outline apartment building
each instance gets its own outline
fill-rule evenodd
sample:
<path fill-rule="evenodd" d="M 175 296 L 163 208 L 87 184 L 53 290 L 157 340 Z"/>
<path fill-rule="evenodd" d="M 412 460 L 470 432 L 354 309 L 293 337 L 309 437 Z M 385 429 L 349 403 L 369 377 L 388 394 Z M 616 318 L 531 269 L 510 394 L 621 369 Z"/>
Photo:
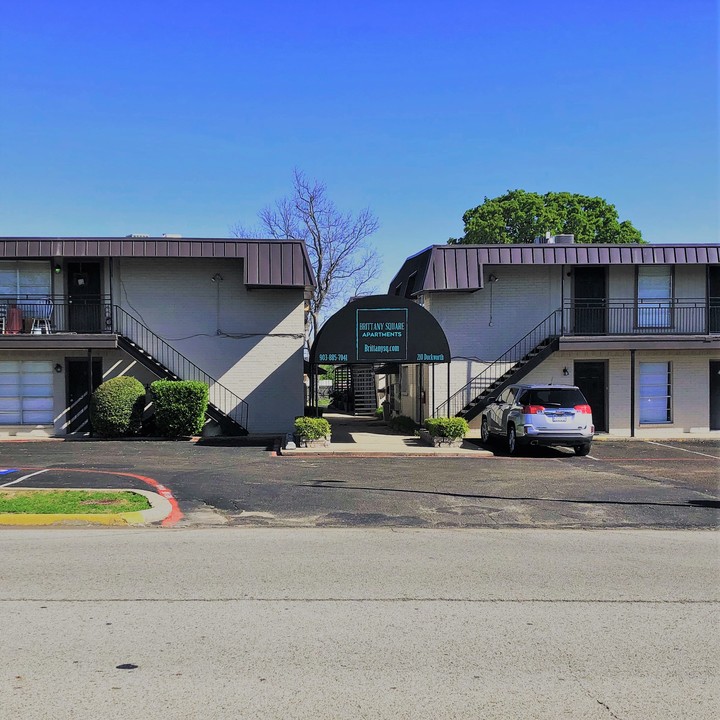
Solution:
<path fill-rule="evenodd" d="M 87 407 L 89 393 L 107 378 L 129 373 L 147 384 L 159 378 L 203 380 L 210 388 L 209 433 L 260 434 L 288 432 L 303 408 L 304 297 L 315 281 L 304 243 L 298 241 L 133 237 L 120 238 L 0 238 L 0 437 L 83 433 L 89 431 Z"/>

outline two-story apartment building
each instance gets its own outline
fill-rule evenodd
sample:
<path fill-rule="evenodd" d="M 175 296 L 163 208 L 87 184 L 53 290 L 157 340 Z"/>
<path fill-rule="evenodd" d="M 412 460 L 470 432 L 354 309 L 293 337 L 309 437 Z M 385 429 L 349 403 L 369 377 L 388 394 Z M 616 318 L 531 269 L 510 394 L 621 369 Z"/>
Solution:
<path fill-rule="evenodd" d="M 397 382 L 401 413 L 415 416 L 463 414 L 474 428 L 485 399 L 517 381 L 579 384 L 592 406 L 597 431 L 637 437 L 663 437 L 720 430 L 720 245 L 575 245 L 572 236 L 558 236 L 540 245 L 435 245 L 408 259 L 391 283 L 389 293 L 415 298 L 438 319 L 449 341 L 452 359 L 448 372 L 439 367 L 404 366 Z"/>
<path fill-rule="evenodd" d="M 303 408 L 304 297 L 315 281 L 304 243 L 297 241 L 130 237 L 122 238 L 0 238 L 0 436 L 61 435 L 88 431 L 87 402 L 90 390 L 112 376 L 131 374 L 147 384 L 161 377 L 202 380 L 210 385 L 210 431 L 259 434 L 288 432 Z"/>

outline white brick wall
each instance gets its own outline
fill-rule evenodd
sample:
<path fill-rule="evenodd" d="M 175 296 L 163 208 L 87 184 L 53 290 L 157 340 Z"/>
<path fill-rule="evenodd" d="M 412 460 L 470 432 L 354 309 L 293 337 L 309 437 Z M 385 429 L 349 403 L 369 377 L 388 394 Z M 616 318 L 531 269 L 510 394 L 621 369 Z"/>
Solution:
<path fill-rule="evenodd" d="M 181 353 L 249 404 L 249 429 L 251 433 L 283 433 L 291 431 L 294 418 L 303 412 L 303 291 L 299 289 L 248 290 L 243 283 L 242 261 L 237 260 L 124 258 L 113 262 L 113 301 L 136 317 Z M 218 272 L 224 279 L 214 283 L 210 280 Z"/>

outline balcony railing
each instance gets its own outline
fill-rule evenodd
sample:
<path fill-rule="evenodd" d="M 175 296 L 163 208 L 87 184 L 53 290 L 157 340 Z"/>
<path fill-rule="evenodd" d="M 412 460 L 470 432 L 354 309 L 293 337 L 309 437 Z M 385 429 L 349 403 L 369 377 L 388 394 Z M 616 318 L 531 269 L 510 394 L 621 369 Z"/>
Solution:
<path fill-rule="evenodd" d="M 578 301 L 566 304 L 563 309 L 563 336 L 649 335 L 690 335 L 720 333 L 720 298 L 710 298 L 709 303 L 703 299 L 643 300 L 632 299 L 607 301 L 597 300 Z"/>
<path fill-rule="evenodd" d="M 19 295 L 0 295 L 0 332 L 13 335 L 20 334 L 72 333 L 83 334 L 113 333 L 112 307 L 108 298 L 95 296 L 69 299 L 63 296 L 56 297 L 45 295 L 23 294 Z"/>

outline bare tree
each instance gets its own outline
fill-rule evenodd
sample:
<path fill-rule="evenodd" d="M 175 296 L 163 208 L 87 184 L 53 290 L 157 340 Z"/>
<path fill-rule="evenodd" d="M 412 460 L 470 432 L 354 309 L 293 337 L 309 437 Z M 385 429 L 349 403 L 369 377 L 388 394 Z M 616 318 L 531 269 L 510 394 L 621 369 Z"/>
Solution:
<path fill-rule="evenodd" d="M 304 240 L 315 272 L 317 284 L 309 300 L 309 324 L 307 338 L 308 345 L 312 342 L 327 314 L 340 304 L 348 301 L 351 297 L 372 291 L 372 284 L 379 274 L 381 262 L 377 251 L 367 240 L 380 227 L 377 219 L 366 207 L 356 215 L 342 213 L 328 197 L 325 184 L 315 180 L 310 180 L 297 168 L 293 175 L 293 194 L 259 211 L 260 232 L 274 238 Z M 239 224 L 230 229 L 235 237 L 248 237 L 255 234 Z"/>

